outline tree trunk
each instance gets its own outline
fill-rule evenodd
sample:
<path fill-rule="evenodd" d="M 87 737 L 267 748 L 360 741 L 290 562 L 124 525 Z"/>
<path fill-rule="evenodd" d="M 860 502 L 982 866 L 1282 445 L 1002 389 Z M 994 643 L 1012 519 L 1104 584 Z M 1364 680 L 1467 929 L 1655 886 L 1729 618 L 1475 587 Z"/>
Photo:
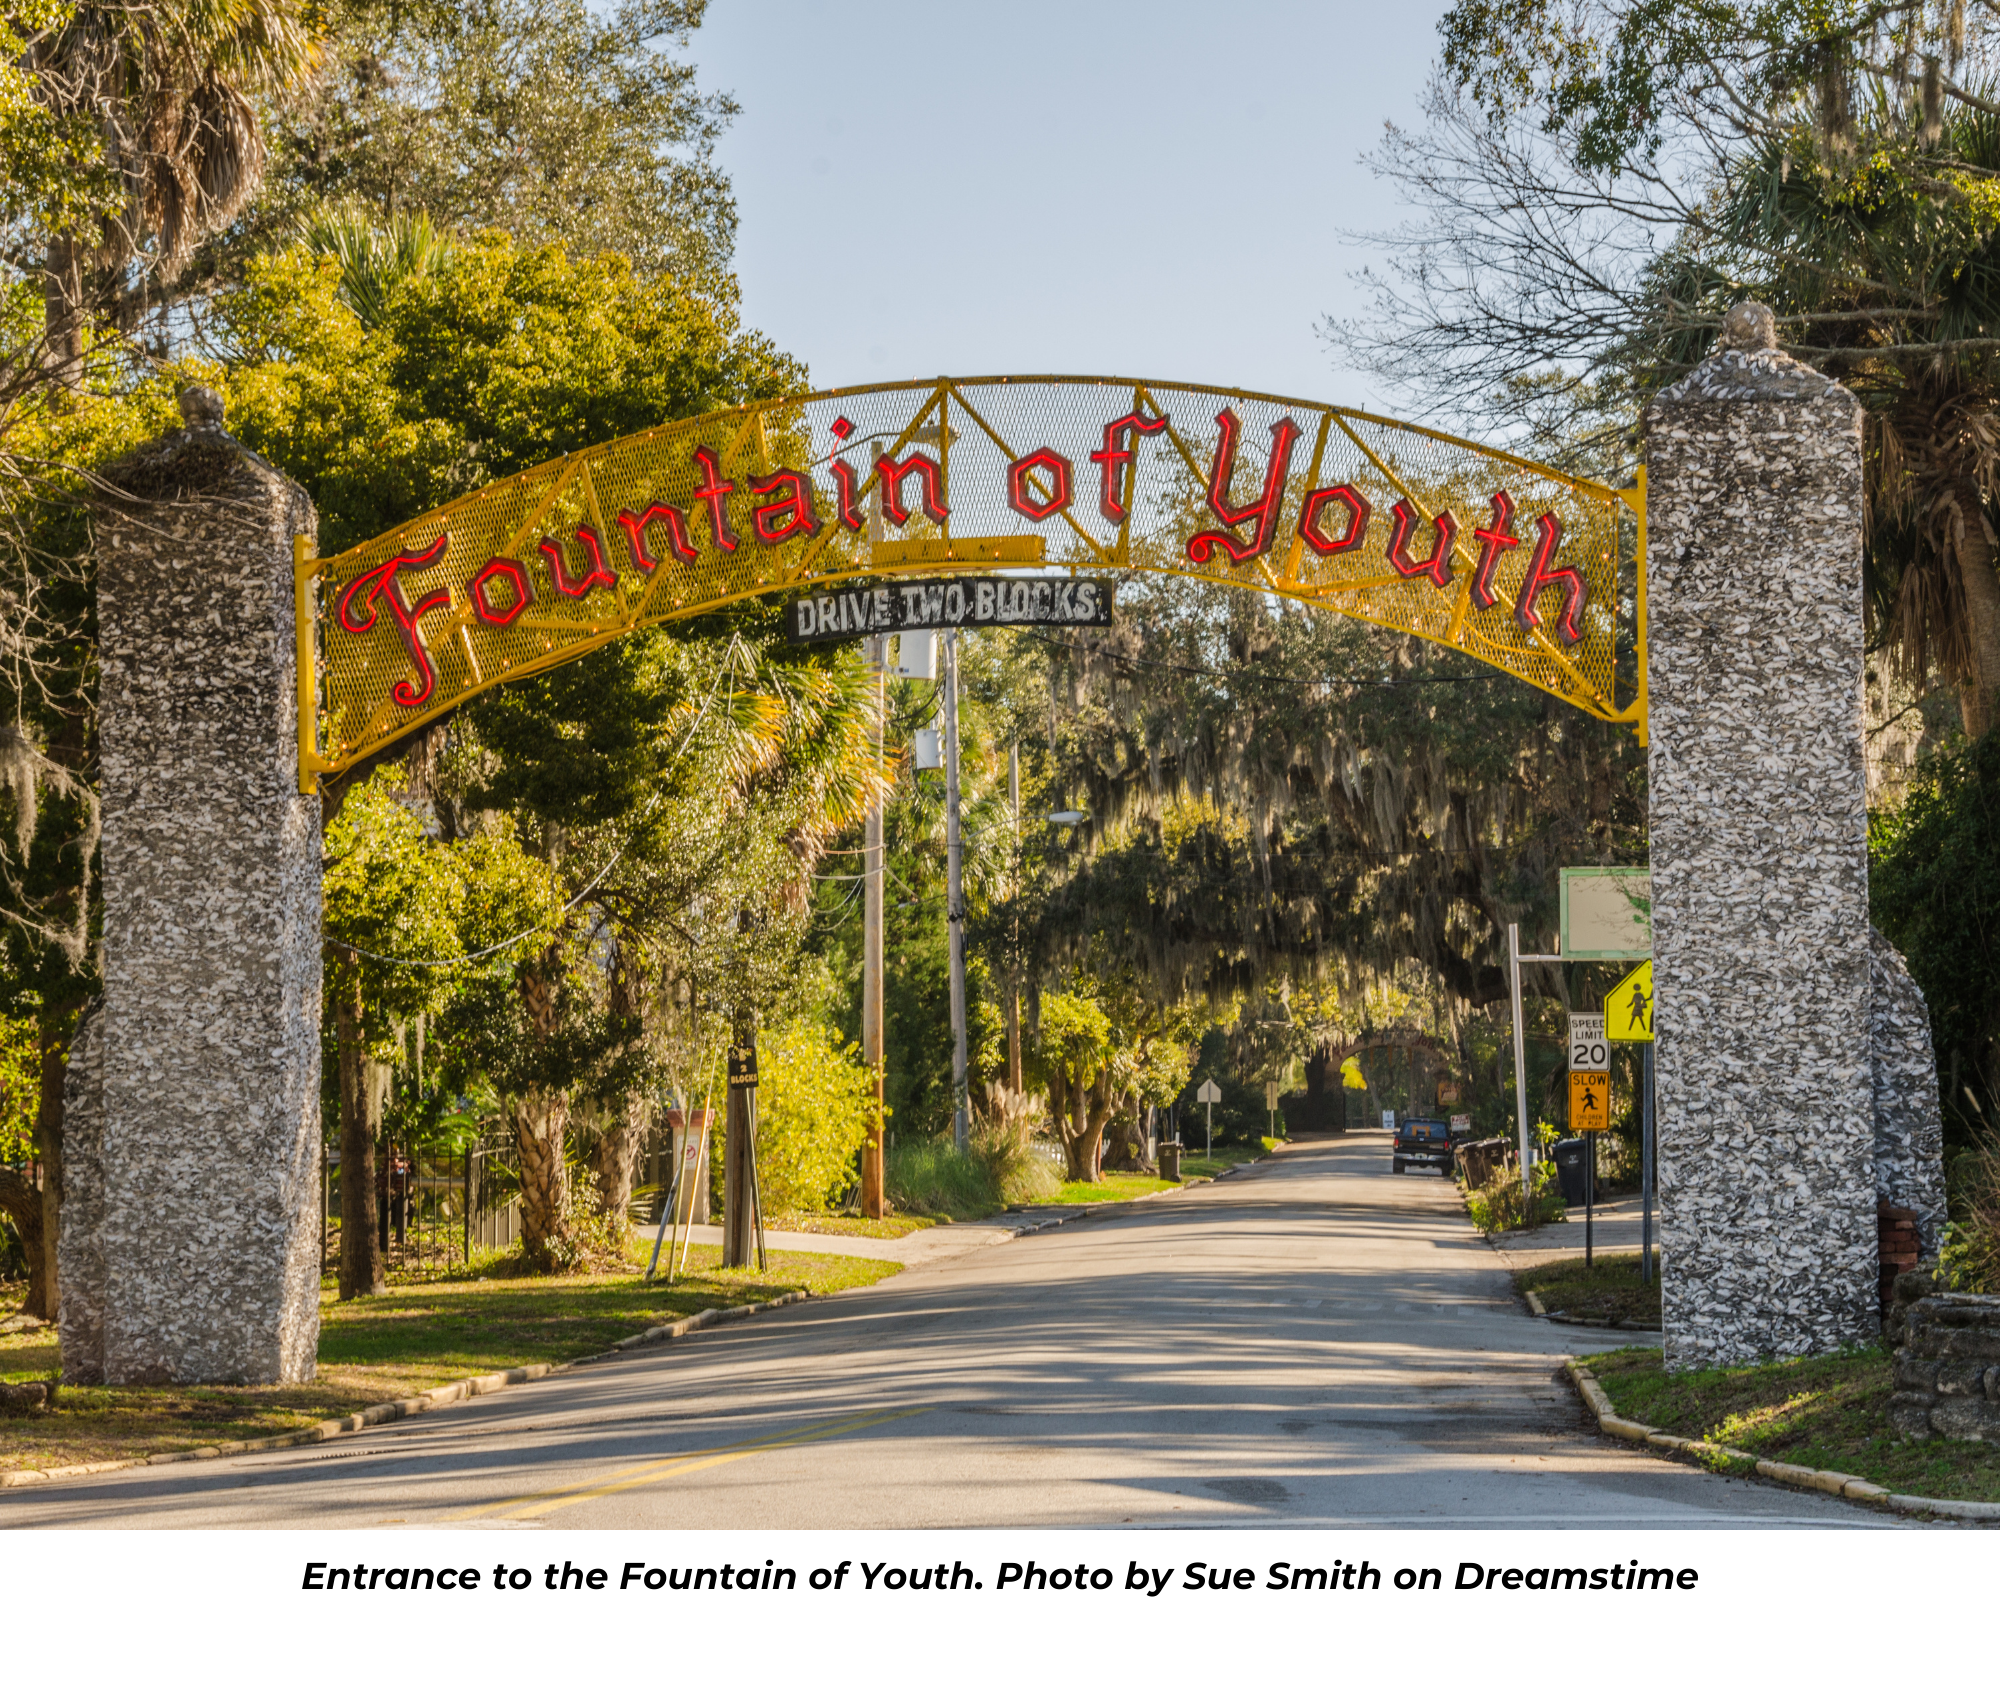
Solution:
<path fill-rule="evenodd" d="M 1065 1180 L 1080 1181 L 1088 1178 L 1083 1138 L 1086 1119 L 1084 1086 L 1067 1065 L 1059 1063 L 1051 1071 L 1049 1100 L 1054 1133 L 1065 1154 Z"/>
<path fill-rule="evenodd" d="M 58 236 L 51 241 L 46 257 L 43 281 L 45 318 L 44 364 L 52 379 L 73 387 L 81 376 L 83 352 L 82 274 L 82 245 L 74 237 Z"/>
<path fill-rule="evenodd" d="M 23 1313 L 54 1321 L 53 1307 L 48 1302 L 45 1276 L 49 1261 L 45 1255 L 42 1219 L 42 1194 L 25 1176 L 9 1169 L 0 1168 L 0 1212 L 10 1217 L 21 1240 L 28 1265 L 28 1290 L 22 1307 Z"/>
<path fill-rule="evenodd" d="M 599 1137 L 594 1160 L 598 1214 L 610 1224 L 623 1224 L 628 1217 L 636 1160 L 648 1127 L 648 1104 L 637 1092 L 625 1095 Z"/>
<path fill-rule="evenodd" d="M 622 1243 L 628 1216 L 636 1159 L 649 1124 L 649 1105 L 643 1093 L 633 1090 L 617 1095 L 608 1124 L 602 1128 L 594 1156 L 597 1213 Z M 610 1012 L 614 1022 L 626 1030 L 626 1054 L 635 1053 L 643 1041 L 643 1012 L 639 984 L 639 964 L 632 954 L 629 940 L 615 940 L 610 986 Z"/>
<path fill-rule="evenodd" d="M 1137 1091 L 1132 1089 L 1115 1101 L 1110 1119 L 1104 1166 L 1108 1170 L 1135 1171 L 1145 1168 L 1145 1139 L 1141 1123 L 1142 1111 Z"/>
<path fill-rule="evenodd" d="M 523 1247 L 529 1262 L 540 1267 L 551 1267 L 551 1243 L 558 1237 L 569 1208 L 565 1139 L 569 1106 L 565 1093 L 536 1091 L 518 1097 L 509 1108 L 517 1142 Z"/>
<path fill-rule="evenodd" d="M 1098 1067 L 1087 1076 L 1059 1068 L 1052 1079 L 1051 1101 L 1054 1108 L 1057 1133 L 1065 1151 L 1067 1181 L 1093 1183 L 1101 1179 L 1101 1153 L 1103 1131 L 1115 1103 L 1110 1068 Z"/>
<path fill-rule="evenodd" d="M 364 1039 L 363 1011 L 358 989 L 336 998 L 337 1069 L 339 1093 L 341 1169 L 341 1234 L 337 1285 L 342 1301 L 386 1291 L 386 1267 L 378 1242 L 379 1226 L 376 1156 L 380 1135 L 385 1067 L 367 1055 Z"/>
<path fill-rule="evenodd" d="M 1111 1069 L 1106 1065 L 1098 1070 L 1088 1092 L 1083 1147 L 1087 1170 L 1085 1179 L 1093 1183 L 1102 1179 L 1102 1155 L 1103 1133 L 1115 1103 Z"/>
<path fill-rule="evenodd" d="M 1007 1052 L 1007 1085 L 1010 1092 L 1019 1096 L 1023 1090 L 1023 1063 L 1021 1039 L 1020 1000 L 1018 981 L 1010 975 L 1006 1012 Z"/>
<path fill-rule="evenodd" d="M 560 1091 L 537 1089 L 521 1094 L 508 1108 L 517 1141 L 523 1249 L 531 1265 L 552 1268 L 551 1247 L 568 1215 L 569 1203 L 565 1144 L 569 1106 L 568 1094 Z M 554 1032 L 557 1019 L 553 966 L 549 959 L 522 969 L 517 980 L 523 1003 L 538 1040 L 546 1042 Z"/>
<path fill-rule="evenodd" d="M 43 1309 L 38 1312 L 51 1322 L 57 1319 L 61 1302 L 58 1253 L 63 1193 L 63 1114 L 69 1038 L 82 1005 L 80 1001 L 44 1009 L 38 1021 L 39 1087 L 35 1137 L 42 1168 L 42 1237 Z"/>
<path fill-rule="evenodd" d="M 1983 505 L 1977 483 L 1969 474 L 1955 481 L 1959 523 L 1958 551 L 1961 585 L 1967 620 L 1967 647 L 1972 673 L 1959 694 L 1967 738 L 1978 738 L 1995 724 L 1996 699 L 2000 699 L 2000 580 L 1995 577 L 1992 548 L 1983 523 Z"/>

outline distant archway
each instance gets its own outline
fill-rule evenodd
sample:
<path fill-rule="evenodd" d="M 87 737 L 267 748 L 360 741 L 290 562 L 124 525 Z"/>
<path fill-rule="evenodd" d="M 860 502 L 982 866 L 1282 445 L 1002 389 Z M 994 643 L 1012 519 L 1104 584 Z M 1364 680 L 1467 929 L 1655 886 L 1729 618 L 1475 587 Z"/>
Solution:
<path fill-rule="evenodd" d="M 1329 1042 L 1313 1049 L 1306 1062 L 1306 1089 L 1300 1109 L 1300 1127 L 1310 1129 L 1343 1127 L 1346 1120 L 1346 1090 L 1340 1083 L 1340 1071 L 1344 1062 L 1374 1050 L 1424 1052 L 1438 1061 L 1438 1075 L 1448 1074 L 1455 1055 L 1449 1045 L 1416 1027 L 1395 1027 L 1368 1031 L 1344 1040 Z"/>

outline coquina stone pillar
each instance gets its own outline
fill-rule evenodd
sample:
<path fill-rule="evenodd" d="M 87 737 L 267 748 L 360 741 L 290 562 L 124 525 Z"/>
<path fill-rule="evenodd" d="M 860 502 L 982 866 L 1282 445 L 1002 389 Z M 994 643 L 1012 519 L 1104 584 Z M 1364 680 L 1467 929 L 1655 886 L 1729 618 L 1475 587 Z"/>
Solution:
<path fill-rule="evenodd" d="M 1863 618 L 1860 406 L 1844 388 L 1776 350 L 1770 309 L 1747 303 L 1730 311 L 1718 352 L 1658 397 L 1647 416 L 1651 847 L 1666 1363 L 1676 1369 L 1818 1352 L 1877 1337 L 1877 1243 L 1862 677 Z"/>
<path fill-rule="evenodd" d="M 298 792 L 292 537 L 317 529 L 304 492 L 224 434 L 218 398 L 194 389 L 181 398 L 187 427 L 139 450 L 107 474 L 114 490 L 97 519 L 105 987 L 68 1136 L 88 1183 L 61 1231 L 65 1371 L 109 1383 L 300 1382 L 316 1373 L 320 1038 L 320 802 Z"/>

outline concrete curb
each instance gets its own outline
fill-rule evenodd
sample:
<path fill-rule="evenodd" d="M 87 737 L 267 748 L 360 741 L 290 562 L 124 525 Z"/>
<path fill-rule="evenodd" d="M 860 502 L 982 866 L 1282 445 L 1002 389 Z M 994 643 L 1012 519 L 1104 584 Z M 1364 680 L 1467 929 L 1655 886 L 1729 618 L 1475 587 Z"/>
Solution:
<path fill-rule="evenodd" d="M 448 1383 L 406 1399 L 378 1404 L 305 1430 L 132 1459 L 0 1473 L 0 1489 L 27 1486 L 141 1467 L 161 1466 L 312 1445 L 579 1367 L 601 1362 L 638 1347 L 663 1343 L 714 1325 L 801 1302 L 811 1295 L 801 1288 L 767 1301 L 723 1309 L 710 1309 L 624 1338 L 603 1352 L 557 1364 L 531 1364 Z"/>
<path fill-rule="evenodd" d="M 1780 1483 L 1888 1510 L 2000 1524 L 2000 1503 L 1955 1501 L 1897 1494 L 1861 1478 L 1837 1472 L 1816 1470 L 1760 1457 L 1711 1442 L 1677 1436 L 1619 1417 L 1602 1387 L 1575 1357 L 1565 1359 L 1565 1367 L 1582 1399 L 1607 1435 L 1683 1455 L 1704 1464 L 1755 1473 Z"/>

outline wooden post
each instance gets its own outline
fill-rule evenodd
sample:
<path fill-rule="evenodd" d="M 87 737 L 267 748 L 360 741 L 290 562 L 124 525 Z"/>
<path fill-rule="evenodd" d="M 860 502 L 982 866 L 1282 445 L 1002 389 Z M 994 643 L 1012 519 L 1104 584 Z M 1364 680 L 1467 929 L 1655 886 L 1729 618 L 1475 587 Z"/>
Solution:
<path fill-rule="evenodd" d="M 757 1236 L 756 1205 L 751 1146 L 754 1129 L 754 1095 L 757 1079 L 753 1016 L 739 1024 L 738 1039 L 729 1051 L 725 1126 L 723 1266 L 746 1267 L 754 1252 Z"/>

